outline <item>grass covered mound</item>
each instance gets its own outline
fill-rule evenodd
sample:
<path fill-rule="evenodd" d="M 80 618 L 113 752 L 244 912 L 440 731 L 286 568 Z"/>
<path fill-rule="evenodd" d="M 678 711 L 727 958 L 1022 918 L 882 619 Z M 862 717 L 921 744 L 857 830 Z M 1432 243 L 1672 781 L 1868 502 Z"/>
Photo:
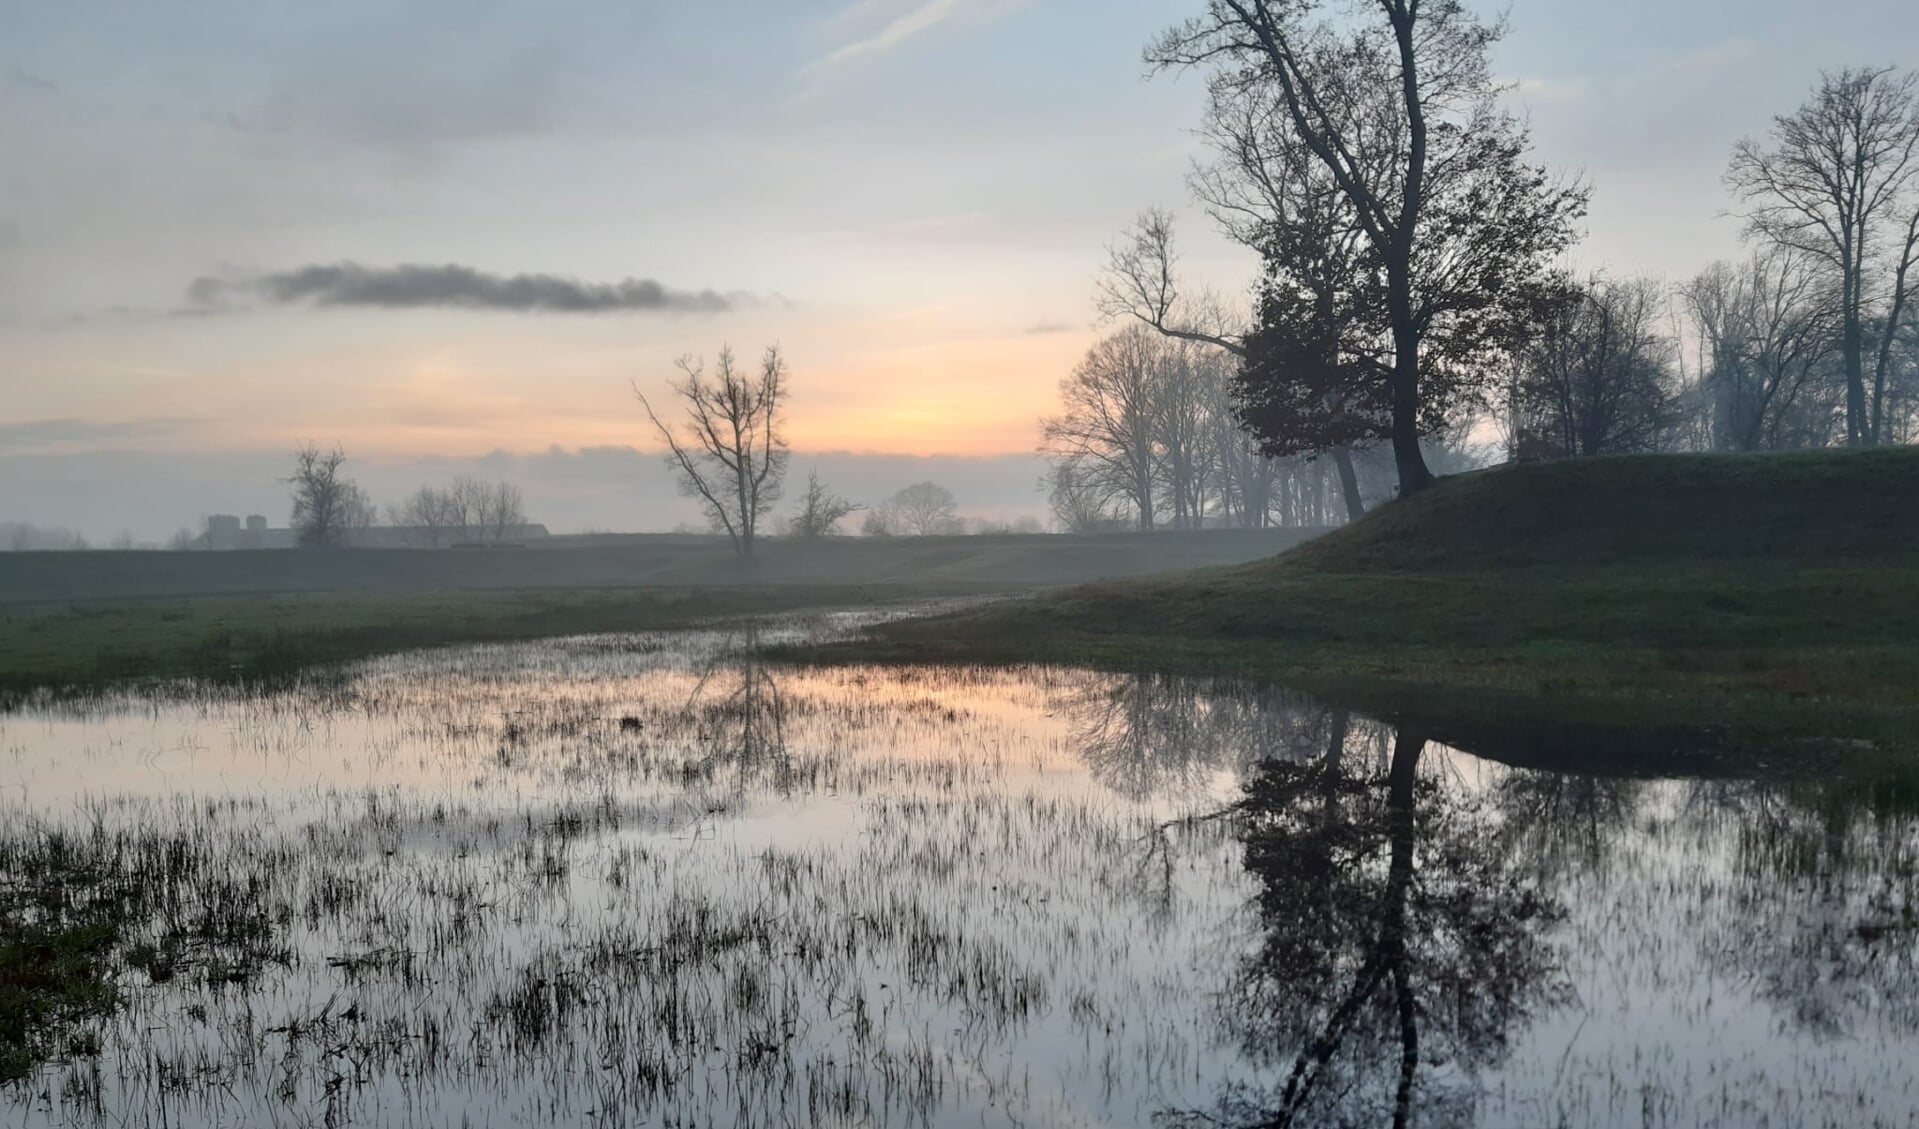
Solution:
<path fill-rule="evenodd" d="M 1919 447 L 1750 455 L 1650 455 L 1511 465 L 1445 479 L 1432 489 L 1255 567 L 1340 572 L 1452 570 L 1494 567 L 1749 561 L 1771 563 L 1904 558 L 1919 556 Z"/>
<path fill-rule="evenodd" d="M 1919 449 L 1750 456 L 1645 456 L 1515 466 L 1458 476 L 1280 556 L 1251 564 L 1090 585 L 961 615 L 894 624 L 834 652 L 844 658 L 1002 662 L 1041 661 L 1236 672 L 1288 679 L 1306 689 L 1356 686 L 1651 696 L 1817 699 L 1898 707 L 1919 705 Z"/>

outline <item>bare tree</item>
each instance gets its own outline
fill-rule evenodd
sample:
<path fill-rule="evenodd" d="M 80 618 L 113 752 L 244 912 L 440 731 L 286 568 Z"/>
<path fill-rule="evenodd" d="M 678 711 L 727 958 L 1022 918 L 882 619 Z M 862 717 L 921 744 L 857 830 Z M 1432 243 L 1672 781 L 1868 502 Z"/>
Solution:
<path fill-rule="evenodd" d="M 1154 403 L 1152 417 L 1160 483 L 1168 501 L 1173 528 L 1194 529 L 1202 527 L 1215 469 L 1211 415 L 1224 401 L 1223 391 L 1228 379 L 1223 356 L 1218 350 L 1206 350 L 1182 341 L 1164 351 L 1153 384 Z"/>
<path fill-rule="evenodd" d="M 1120 243 L 1108 248 L 1109 262 L 1101 279 L 1097 308 L 1104 318 L 1134 320 L 1165 336 L 1203 348 L 1210 347 L 1243 364 L 1249 355 L 1248 331 L 1210 291 L 1188 294 L 1181 289 L 1173 217 L 1156 207 L 1143 213 Z M 1214 202 L 1239 190 L 1224 172 L 1203 169 L 1194 179 L 1196 190 L 1229 236 L 1258 251 L 1263 225 Z M 1365 512 L 1353 472 L 1351 446 L 1337 442 L 1326 449 L 1341 471 L 1349 517 L 1356 518 Z M 1252 458 L 1265 457 L 1263 452 L 1254 451 Z"/>
<path fill-rule="evenodd" d="M 1647 280 L 1612 281 L 1596 278 L 1584 283 L 1566 282 L 1537 320 L 1536 333 L 1519 354 L 1511 404 L 1516 455 L 1587 456 L 1660 450 L 1676 416 L 1671 341 L 1660 332 L 1662 288 Z"/>
<path fill-rule="evenodd" d="M 1886 396 L 1896 338 L 1910 294 L 1912 268 L 1919 257 L 1919 74 L 1898 75 L 1891 67 L 1825 73 L 1811 99 L 1793 114 L 1775 117 L 1767 148 L 1749 138 L 1736 147 L 1725 179 L 1747 206 L 1748 233 L 1814 257 L 1836 276 L 1840 292 L 1840 347 L 1847 392 L 1847 434 L 1851 445 L 1874 445 L 1882 440 Z M 1869 331 L 1873 335 L 1870 383 L 1866 370 Z"/>
<path fill-rule="evenodd" d="M 1498 110 L 1487 56 L 1501 29 L 1478 20 L 1460 0 L 1374 0 L 1352 4 L 1350 21 L 1316 20 L 1317 4 L 1272 4 L 1263 0 L 1206 0 L 1205 13 L 1163 34 L 1146 54 L 1159 67 L 1208 67 L 1213 104 L 1244 102 L 1273 108 L 1275 135 L 1304 150 L 1329 176 L 1349 209 L 1382 278 L 1393 363 L 1382 379 L 1390 392 L 1391 440 L 1402 494 L 1416 492 L 1434 480 L 1420 447 L 1430 382 L 1471 383 L 1481 370 L 1477 362 L 1508 329 L 1508 308 L 1573 240 L 1573 226 L 1585 206 L 1584 188 L 1552 184 L 1544 172 L 1524 162 L 1529 143 L 1521 123 Z"/>
<path fill-rule="evenodd" d="M 420 542 L 436 549 L 449 540 L 458 539 L 463 533 L 466 522 L 459 516 L 458 503 L 451 490 L 443 490 L 429 486 L 422 486 L 398 505 L 388 507 L 389 525 L 406 530 L 407 540 Z"/>
<path fill-rule="evenodd" d="M 1092 346 L 1075 371 L 1061 385 L 1062 413 L 1041 421 L 1042 447 L 1049 454 L 1074 462 L 1082 474 L 1093 474 L 1135 509 L 1137 529 L 1151 530 L 1155 522 L 1155 491 L 1158 459 L 1155 413 L 1159 397 L 1156 384 L 1164 346 L 1151 330 L 1136 326 L 1120 330 Z"/>
<path fill-rule="evenodd" d="M 460 476 L 444 489 L 424 485 L 399 505 L 388 508 L 388 518 L 391 525 L 404 529 L 408 540 L 436 548 L 445 543 L 474 542 L 501 543 L 526 522 L 523 494 L 517 486 L 502 480 L 491 484 L 471 476 Z"/>
<path fill-rule="evenodd" d="M 339 470 L 347 458 L 340 447 L 324 452 L 314 444 L 308 443 L 295 452 L 296 465 L 293 475 L 286 480 L 294 488 L 291 522 L 301 546 L 316 548 L 340 547 L 350 542 L 352 532 L 365 529 L 373 523 L 374 507 L 359 486 L 343 476 Z"/>
<path fill-rule="evenodd" d="M 1050 507 L 1059 528 L 1068 533 L 1089 533 L 1123 527 L 1125 521 L 1113 512 L 1114 491 L 1100 474 L 1087 472 L 1076 459 L 1068 458 L 1053 463 L 1040 485 L 1047 491 Z"/>
<path fill-rule="evenodd" d="M 1235 355 L 1242 355 L 1244 327 L 1235 323 L 1216 296 L 1206 291 L 1190 294 L 1181 291 L 1172 215 L 1154 207 L 1142 213 L 1123 241 L 1108 248 L 1109 263 L 1102 277 L 1096 307 L 1103 317 L 1133 319 L 1161 334 L 1193 343 L 1215 346 Z"/>
<path fill-rule="evenodd" d="M 834 534 L 840 521 L 865 507 L 851 502 L 827 488 L 815 470 L 809 472 L 806 491 L 790 524 L 793 535 L 803 540 L 814 540 Z"/>
<path fill-rule="evenodd" d="M 778 500 L 789 453 L 781 429 L 781 412 L 786 394 L 786 367 L 777 346 L 766 348 L 757 374 L 737 368 L 730 347 L 720 350 L 715 374 L 708 379 L 703 362 L 687 356 L 676 362 L 684 377 L 670 385 L 686 411 L 686 420 L 677 430 L 662 422 L 643 393 L 633 389 L 667 448 L 666 462 L 675 472 L 682 493 L 699 501 L 710 523 L 726 532 L 740 558 L 752 556 L 761 519 Z"/>
<path fill-rule="evenodd" d="M 481 497 L 477 523 L 484 539 L 494 544 L 503 544 L 527 521 L 522 492 L 518 486 L 502 480 L 487 486 Z"/>
<path fill-rule="evenodd" d="M 886 509 L 901 528 L 915 535 L 925 536 L 952 532 L 956 524 L 957 502 L 951 490 L 929 481 L 907 486 L 894 494 L 887 502 Z"/>
<path fill-rule="evenodd" d="M 1843 426 L 1845 391 L 1843 374 L 1830 371 L 1837 354 L 1839 301 L 1826 280 L 1803 254 L 1784 247 L 1767 247 L 1740 265 L 1716 263 L 1684 286 L 1680 293 L 1701 345 L 1702 408 L 1707 414 L 1714 449 L 1749 450 L 1824 445 L 1837 417 Z M 1828 388 L 1837 393 L 1837 404 L 1829 403 Z"/>

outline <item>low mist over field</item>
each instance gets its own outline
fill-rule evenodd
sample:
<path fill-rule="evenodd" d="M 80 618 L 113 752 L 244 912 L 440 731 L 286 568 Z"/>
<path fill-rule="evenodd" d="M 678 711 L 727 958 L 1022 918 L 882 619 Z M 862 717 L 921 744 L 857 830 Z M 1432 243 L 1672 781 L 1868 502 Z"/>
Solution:
<path fill-rule="evenodd" d="M 162 542 L 181 525 L 196 525 L 207 513 L 261 514 L 283 526 L 291 503 L 284 480 L 291 464 L 289 452 L 170 454 L 146 452 L 109 452 L 20 458 L 0 483 L 0 515 L 38 525 L 71 527 L 103 547 L 123 529 L 141 541 Z M 460 476 L 512 481 L 525 492 L 528 510 L 557 534 L 596 531 L 663 531 L 704 522 L 697 507 L 678 495 L 672 476 L 655 453 L 625 446 L 596 449 L 450 457 L 389 456 L 354 459 L 352 473 L 376 499 L 400 500 L 424 483 L 449 481 Z M 969 514 L 1000 522 L 1046 517 L 1045 500 L 1034 487 L 1046 469 L 1043 459 L 1028 453 L 970 456 L 860 455 L 829 453 L 799 457 L 800 475 L 813 468 L 850 494 L 878 500 L 909 483 L 933 479 L 949 484 Z"/>
<path fill-rule="evenodd" d="M 283 1125 L 1281 1129 L 1913 1129 L 1919 1122 L 1919 342 L 1919 4 L 1484 0 L 566 0 L 534 5 L 442 0 L 0 0 L 0 1122 L 24 1129 Z"/>

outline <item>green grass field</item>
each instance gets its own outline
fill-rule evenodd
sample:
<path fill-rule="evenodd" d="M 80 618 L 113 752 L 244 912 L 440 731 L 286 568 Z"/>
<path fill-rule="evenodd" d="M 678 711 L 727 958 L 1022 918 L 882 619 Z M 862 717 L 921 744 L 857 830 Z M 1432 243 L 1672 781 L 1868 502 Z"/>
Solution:
<path fill-rule="evenodd" d="M 1919 449 L 1763 456 L 1649 456 L 1509 467 L 1455 478 L 1269 561 L 1084 586 L 1005 606 L 886 626 L 863 640 L 825 650 L 830 657 L 922 661 L 1087 663 L 1114 667 L 1227 671 L 1399 703 L 1486 701 L 1502 712 L 1615 713 L 1622 699 L 1638 710 L 1681 716 L 1811 705 L 1844 711 L 1919 709 Z"/>
<path fill-rule="evenodd" d="M 427 646 L 609 631 L 665 629 L 717 618 L 827 607 L 861 607 L 945 596 L 1025 590 L 1118 575 L 1269 556 L 1310 536 L 1299 530 L 1226 530 L 1189 534 L 939 537 L 767 543 L 758 560 L 742 565 L 722 540 L 703 537 L 635 537 L 580 548 L 529 550 L 0 553 L 0 696 L 43 690 L 84 690 L 131 680 L 182 677 L 244 679 L 282 676 L 314 665 Z"/>
<path fill-rule="evenodd" d="M 1006 535 L 870 538 L 835 537 L 812 542 L 773 540 L 762 544 L 754 560 L 741 563 L 723 538 L 673 535 L 552 539 L 552 548 L 405 550 L 169 552 L 127 551 L 0 553 L 0 604 L 91 604 L 114 601 L 332 592 L 387 596 L 472 591 L 650 588 L 886 585 L 991 587 L 1000 590 L 1080 583 L 1099 578 L 1236 563 L 1272 556 L 1309 538 L 1316 531 L 1270 530 L 1211 530 L 1188 534 Z"/>
<path fill-rule="evenodd" d="M 121 601 L 82 605 L 0 605 L 0 699 L 37 690 L 74 691 L 149 679 L 192 677 L 219 680 L 272 679 L 327 663 L 450 643 L 506 641 L 574 634 L 666 629 L 724 617 L 773 614 L 817 607 L 861 607 L 944 594 L 933 586 L 816 586 L 772 587 L 487 590 L 410 594 L 314 593 L 301 595 Z"/>

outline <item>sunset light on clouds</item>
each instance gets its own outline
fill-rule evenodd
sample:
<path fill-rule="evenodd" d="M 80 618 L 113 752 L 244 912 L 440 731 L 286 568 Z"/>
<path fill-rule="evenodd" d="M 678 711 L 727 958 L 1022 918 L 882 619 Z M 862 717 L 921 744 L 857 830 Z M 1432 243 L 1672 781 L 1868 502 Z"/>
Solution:
<path fill-rule="evenodd" d="M 147 478 L 207 481 L 194 460 L 246 456 L 265 468 L 301 440 L 343 444 L 359 466 L 652 445 L 630 388 L 663 390 L 677 356 L 781 347 L 793 369 L 788 432 L 801 466 L 813 452 L 1003 460 L 992 481 L 1023 483 L 1013 493 L 968 499 L 981 510 L 1036 513 L 1036 419 L 1055 405 L 1057 384 L 1100 331 L 1090 297 L 1108 245 L 1144 206 L 1174 208 L 1190 276 L 1243 303 L 1258 264 L 1216 236 L 1185 190 L 1203 91 L 1191 78 L 1147 78 L 1139 48 L 1181 9 L 1150 0 L 872 0 L 715 6 L 576 0 L 554 5 L 157 3 L 64 5 L 0 2 L 0 382 L 0 501 L 14 517 L 156 536 L 190 519 L 60 475 L 73 455 L 123 458 Z M 1541 158 L 1592 178 L 1597 189 L 1582 263 L 1673 275 L 1738 249 L 1720 183 L 1731 117 L 1756 130 L 1825 62 L 1873 53 L 1858 32 L 1781 5 L 1760 39 L 1728 36 L 1702 4 L 1680 11 L 1638 0 L 1625 5 L 1521 4 L 1499 59 L 1534 121 Z M 609 481 L 605 513 L 559 516 L 554 523 L 663 528 L 689 515 L 644 459 L 628 505 Z M 272 482 L 252 496 L 203 502 L 214 510 L 274 504 Z M 1656 108 L 1666 129 L 1650 143 L 1631 124 Z M 1666 43 L 1648 46 L 1644 22 L 1660 22 Z"/>

